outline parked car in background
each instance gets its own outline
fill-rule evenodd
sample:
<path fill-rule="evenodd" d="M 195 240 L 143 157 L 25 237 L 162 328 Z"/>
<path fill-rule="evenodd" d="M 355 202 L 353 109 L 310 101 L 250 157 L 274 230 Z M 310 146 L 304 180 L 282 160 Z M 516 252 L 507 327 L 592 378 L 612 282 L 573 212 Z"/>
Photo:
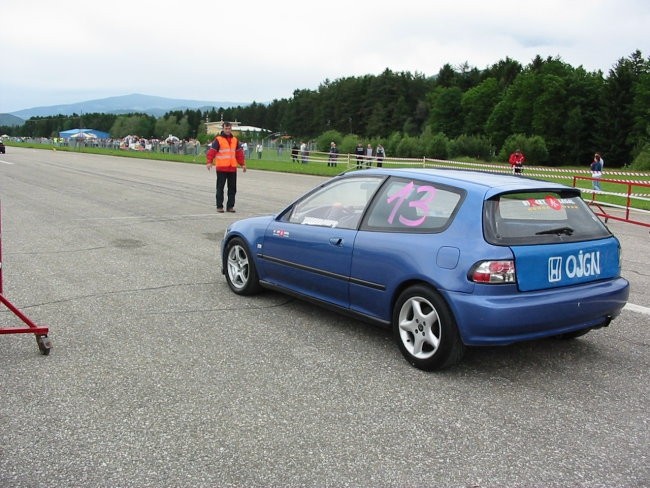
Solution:
<path fill-rule="evenodd" d="M 266 289 L 277 290 L 366 321 L 390 327 L 402 354 L 413 366 L 425 370 L 439 369 L 459 362 L 466 346 L 503 345 L 548 337 L 573 338 L 609 324 L 627 303 L 629 284 L 621 275 L 621 250 L 619 242 L 582 199 L 578 189 L 519 176 L 455 170 L 401 169 L 369 169 L 336 176 L 304 195 L 276 215 L 248 218 L 230 224 L 221 243 L 222 269 L 230 289 L 238 295 L 251 295 Z"/>

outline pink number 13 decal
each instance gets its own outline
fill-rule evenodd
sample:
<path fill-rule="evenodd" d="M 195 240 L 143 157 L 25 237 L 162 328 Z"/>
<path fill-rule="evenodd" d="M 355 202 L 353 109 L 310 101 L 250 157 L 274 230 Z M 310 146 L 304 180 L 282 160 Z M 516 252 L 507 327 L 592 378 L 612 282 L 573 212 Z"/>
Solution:
<path fill-rule="evenodd" d="M 408 203 L 408 206 L 414 208 L 423 210 L 424 216 L 414 220 L 407 218 L 399 214 L 399 222 L 406 226 L 412 227 L 416 227 L 422 224 L 429 212 L 429 205 L 432 201 L 435 195 L 436 190 L 433 186 L 423 185 L 416 188 L 416 194 L 423 194 L 421 198 L 417 200 L 413 200 Z M 388 218 L 388 223 L 392 224 L 395 217 L 405 200 L 411 193 L 415 186 L 412 181 L 394 194 L 388 197 L 387 204 L 396 201 Z"/>

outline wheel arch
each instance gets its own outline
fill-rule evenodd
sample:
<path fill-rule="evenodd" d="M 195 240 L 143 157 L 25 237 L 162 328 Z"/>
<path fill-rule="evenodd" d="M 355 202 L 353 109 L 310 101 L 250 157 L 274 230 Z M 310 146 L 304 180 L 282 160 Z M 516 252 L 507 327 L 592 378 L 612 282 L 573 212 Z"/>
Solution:
<path fill-rule="evenodd" d="M 430 282 L 421 279 L 413 278 L 404 281 L 397 286 L 394 291 L 391 300 L 390 307 L 392 311 L 400 295 L 407 289 L 413 286 L 419 286 L 419 285 L 427 287 L 442 297 L 451 311 L 451 307 L 449 303 L 444 294 L 440 292 L 439 288 Z"/>
<path fill-rule="evenodd" d="M 256 256 L 250 242 L 244 235 L 238 232 L 229 232 L 221 241 L 220 249 L 221 261 L 221 268 L 222 274 L 226 274 L 227 254 L 227 249 L 230 242 L 238 237 L 242 243 L 246 246 L 250 253 L 253 258 L 257 257 Z"/>

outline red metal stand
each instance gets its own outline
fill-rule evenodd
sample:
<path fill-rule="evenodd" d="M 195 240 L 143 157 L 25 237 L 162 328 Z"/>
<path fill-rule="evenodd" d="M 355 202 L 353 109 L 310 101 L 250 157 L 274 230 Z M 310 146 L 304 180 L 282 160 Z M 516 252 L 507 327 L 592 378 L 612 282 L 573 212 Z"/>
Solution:
<path fill-rule="evenodd" d="M 1 205 L 0 208 L 0 301 L 4 305 L 28 327 L 0 327 L 0 334 L 35 334 L 38 347 L 42 355 L 48 355 L 52 346 L 50 338 L 48 336 L 49 329 L 45 326 L 38 326 L 8 300 L 3 294 L 2 269 L 2 245 L 1 216 Z"/>

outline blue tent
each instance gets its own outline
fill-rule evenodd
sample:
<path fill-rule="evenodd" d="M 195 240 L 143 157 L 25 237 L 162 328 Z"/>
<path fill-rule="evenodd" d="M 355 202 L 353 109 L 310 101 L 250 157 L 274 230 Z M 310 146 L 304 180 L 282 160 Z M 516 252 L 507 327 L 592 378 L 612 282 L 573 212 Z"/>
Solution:
<path fill-rule="evenodd" d="M 106 139 L 110 138 L 109 133 L 92 129 L 70 129 L 72 130 L 63 131 L 59 132 L 59 137 L 64 139 L 68 139 L 80 133 L 92 134 L 100 139 Z"/>

